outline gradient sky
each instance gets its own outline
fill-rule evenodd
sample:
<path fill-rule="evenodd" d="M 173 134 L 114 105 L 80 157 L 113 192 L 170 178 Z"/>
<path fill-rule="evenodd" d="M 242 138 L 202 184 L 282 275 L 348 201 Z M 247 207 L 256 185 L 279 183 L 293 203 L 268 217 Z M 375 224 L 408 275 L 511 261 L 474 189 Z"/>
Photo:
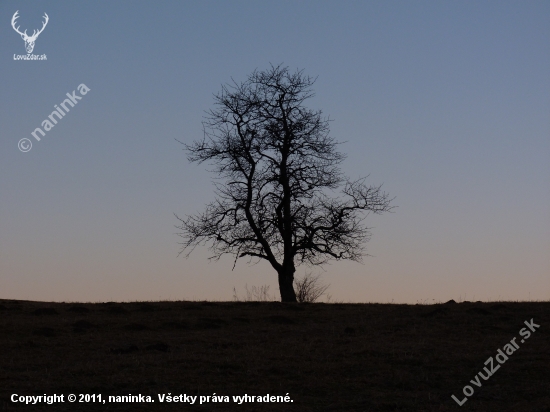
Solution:
<path fill-rule="evenodd" d="M 124 301 L 170 299 L 231 300 L 234 286 L 242 296 L 246 285 L 269 285 L 278 298 L 277 273 L 267 264 L 248 266 L 243 259 L 232 272 L 232 257 L 208 264 L 208 249 L 197 249 L 188 260 L 180 256 L 175 216 L 196 213 L 214 197 L 211 176 L 203 165 L 189 164 L 178 140 L 189 142 L 201 138 L 203 113 L 214 105 L 212 95 L 232 79 L 243 81 L 255 68 L 262 70 L 281 63 L 316 77 L 316 96 L 306 104 L 332 117 L 331 135 L 345 143 L 341 150 L 349 155 L 342 169 L 352 178 L 370 174 L 368 183 L 381 184 L 395 198 L 395 213 L 367 218 L 373 234 L 364 263 L 336 262 L 312 272 L 322 273 L 333 299 L 346 302 L 437 302 L 449 300 L 550 300 L 550 2 L 546 1 L 14 1 L 0 1 L 0 298 L 57 301 Z M 30 134 L 82 82 L 91 90 L 39 143 Z M 25 54 L 24 43 L 9 22 L 17 9 L 22 30 L 39 29 L 44 11 L 50 22 L 37 39 L 34 54 L 47 54 L 47 61 L 15 61 L 12 55 Z M 32 150 L 24 154 L 17 147 L 21 138 L 33 140 Z M 308 268 L 299 267 L 298 277 Z"/>

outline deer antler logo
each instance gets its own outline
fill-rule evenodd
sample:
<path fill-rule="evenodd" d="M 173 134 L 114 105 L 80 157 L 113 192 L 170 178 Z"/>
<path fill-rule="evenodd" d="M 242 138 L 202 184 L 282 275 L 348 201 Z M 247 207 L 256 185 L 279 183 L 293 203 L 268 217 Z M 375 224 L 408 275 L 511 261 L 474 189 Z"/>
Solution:
<path fill-rule="evenodd" d="M 32 53 L 34 48 L 36 39 L 46 26 L 49 20 L 48 14 L 44 13 L 44 18 L 45 20 L 41 29 L 39 30 L 34 30 L 32 36 L 28 36 L 26 33 L 26 29 L 24 32 L 19 31 L 19 26 L 15 27 L 16 21 L 19 17 L 18 15 L 18 11 L 16 11 L 12 18 L 11 24 L 13 28 L 17 33 L 21 35 L 22 38 L 25 42 L 25 46 L 28 54 Z"/>

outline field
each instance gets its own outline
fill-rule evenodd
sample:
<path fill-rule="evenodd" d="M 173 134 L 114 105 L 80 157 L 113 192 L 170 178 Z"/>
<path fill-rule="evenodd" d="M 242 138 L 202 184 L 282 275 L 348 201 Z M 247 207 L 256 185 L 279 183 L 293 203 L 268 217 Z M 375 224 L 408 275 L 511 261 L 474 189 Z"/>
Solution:
<path fill-rule="evenodd" d="M 290 304 L 259 302 L 144 302 L 122 303 L 58 303 L 0 300 L 0 411 L 7 411 L 436 411 L 550 411 L 550 302 L 468 302 L 427 305 L 364 304 Z M 10 401 L 13 394 L 24 395 L 64 394 L 64 403 L 27 405 Z M 233 396 L 288 396 L 293 402 L 233 402 Z M 108 396 L 126 396 L 131 395 L 151 396 L 154 403 L 110 403 Z M 159 402 L 159 394 L 197 396 L 195 404 Z M 485 368 L 488 357 L 495 359 L 493 367 L 501 366 L 488 380 L 478 378 L 481 387 L 470 382 Z M 519 348 L 500 365 L 495 356 L 515 337 Z M 96 403 L 68 403 L 68 394 L 96 394 Z M 519 333 L 531 319 L 539 326 L 526 340 Z M 451 397 L 464 400 L 463 389 L 467 384 L 475 391 L 461 407 Z M 200 398 L 214 395 L 219 402 L 199 402 Z M 107 400 L 104 404 L 97 401 L 98 394 Z"/>

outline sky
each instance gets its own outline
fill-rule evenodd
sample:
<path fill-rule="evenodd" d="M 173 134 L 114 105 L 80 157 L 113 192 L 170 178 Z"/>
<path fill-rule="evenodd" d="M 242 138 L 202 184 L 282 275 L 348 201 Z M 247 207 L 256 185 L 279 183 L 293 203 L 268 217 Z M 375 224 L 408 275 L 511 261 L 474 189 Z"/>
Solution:
<path fill-rule="evenodd" d="M 366 218 L 372 234 L 363 263 L 334 262 L 321 268 L 298 267 L 296 275 L 319 274 L 334 302 L 433 303 L 451 300 L 550 300 L 550 1 L 115 1 L 1 1 L 0 15 L 0 298 L 51 301 L 232 300 L 234 288 L 242 299 L 246 287 L 269 285 L 272 296 L 279 297 L 276 273 L 266 262 L 251 266 L 241 259 L 232 271 L 232 256 L 210 263 L 208 248 L 197 248 L 188 259 L 179 254 L 178 217 L 197 213 L 215 197 L 208 166 L 188 163 L 182 144 L 203 138 L 202 121 L 224 83 L 244 81 L 251 72 L 280 64 L 316 77 L 315 96 L 305 104 L 331 117 L 331 136 L 344 143 L 340 150 L 348 155 L 341 168 L 351 179 L 368 175 L 367 184 L 382 184 L 398 207 L 391 213 Z M 39 141 L 30 134 L 72 93 L 81 99 Z M 44 12 L 50 19 L 36 40 L 33 53 L 47 60 L 21 60 L 26 45 L 10 24 L 16 10 L 19 16 L 16 26 L 30 34 L 42 27 Z"/>

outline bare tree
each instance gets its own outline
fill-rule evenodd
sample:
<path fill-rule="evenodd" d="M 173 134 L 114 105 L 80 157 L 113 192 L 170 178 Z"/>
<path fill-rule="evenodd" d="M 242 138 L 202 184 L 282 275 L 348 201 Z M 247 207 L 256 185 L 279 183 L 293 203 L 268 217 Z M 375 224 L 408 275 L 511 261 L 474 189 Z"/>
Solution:
<path fill-rule="evenodd" d="M 221 92 L 215 96 L 215 108 L 209 111 L 203 125 L 204 139 L 185 146 L 189 161 L 212 164 L 218 180 L 215 184 L 217 199 L 208 204 L 202 213 L 182 219 L 175 215 L 181 222 L 182 252 L 188 250 L 187 257 L 197 245 L 209 244 L 213 254 L 210 259 L 218 259 L 225 254 L 235 255 L 235 265 L 238 258 L 248 257 L 252 260 L 267 260 L 277 272 L 282 302 L 297 302 L 293 283 L 296 266 L 300 264 L 321 265 L 332 259 L 361 261 L 364 250 L 363 244 L 370 239 L 369 229 L 362 222 L 369 212 L 378 214 L 391 210 L 389 196 L 381 190 L 381 186 L 367 186 L 364 178 L 352 181 L 343 176 L 338 166 L 346 157 L 335 149 L 338 143 L 329 135 L 329 119 L 323 117 L 322 112 L 308 109 L 302 103 L 315 95 L 311 89 L 315 80 L 299 71 L 292 74 L 286 67 L 272 67 L 265 71 L 254 71 L 245 82 L 222 86 Z M 340 188 L 341 196 L 333 195 Z"/>

